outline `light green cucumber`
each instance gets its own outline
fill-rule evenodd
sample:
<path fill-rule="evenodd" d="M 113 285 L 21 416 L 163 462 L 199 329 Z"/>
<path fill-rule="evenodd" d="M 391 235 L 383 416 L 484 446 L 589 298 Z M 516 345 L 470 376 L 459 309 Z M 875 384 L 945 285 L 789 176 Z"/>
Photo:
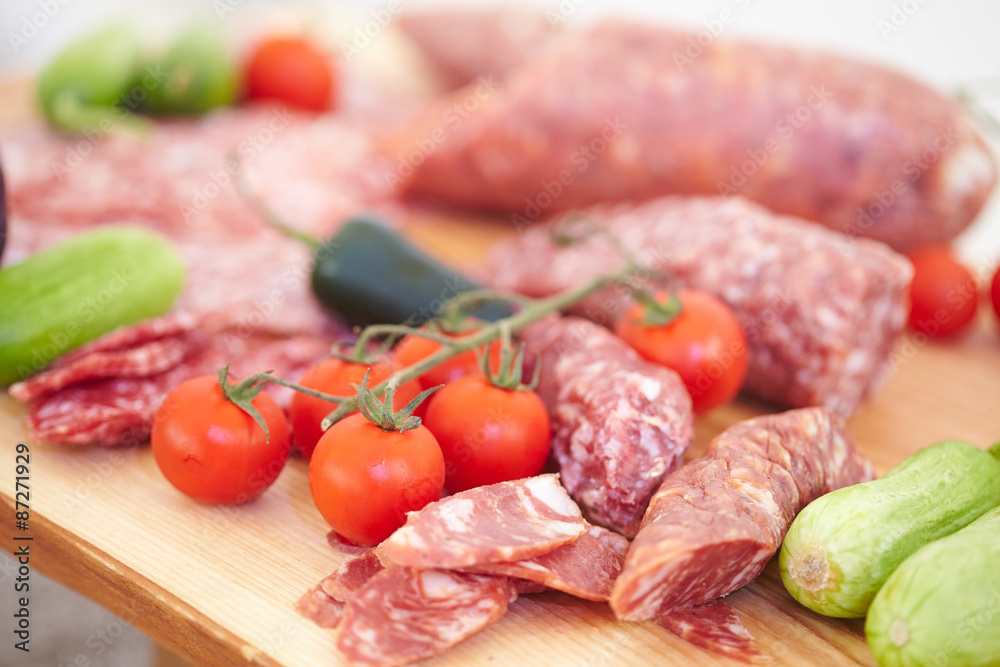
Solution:
<path fill-rule="evenodd" d="M 795 599 L 808 608 L 827 616 L 857 618 L 864 617 L 871 602 L 890 574 L 909 556 L 925 545 L 959 530 L 1000 504 L 1000 463 L 986 452 L 964 442 L 948 441 L 927 447 L 911 456 L 880 479 L 831 492 L 808 505 L 793 521 L 781 548 L 779 562 L 783 584 Z"/>
<path fill-rule="evenodd" d="M 869 645 L 879 664 L 885 667 L 920 665 L 979 667 L 1000 665 L 1000 508 L 995 508 L 956 533 L 923 547 L 899 566 L 888 579 L 874 599 L 868 613 L 865 629 Z"/>
<path fill-rule="evenodd" d="M 157 114 L 200 114 L 217 107 L 233 104 L 237 99 L 239 91 L 239 65 L 230 53 L 222 32 L 212 27 L 193 26 L 182 33 L 151 69 L 162 74 L 162 80 L 151 88 L 145 106 L 148 111 Z"/>
<path fill-rule="evenodd" d="M 133 27 L 125 24 L 113 24 L 69 46 L 44 68 L 37 81 L 37 94 L 39 103 L 49 122 L 57 128 L 73 132 L 97 131 L 110 132 L 119 127 L 140 128 L 143 123 L 132 116 L 122 106 L 141 71 L 141 42 Z"/>
<path fill-rule="evenodd" d="M 137 227 L 106 226 L 47 249 L 20 263 L 0 270 L 0 386 L 22 380 L 41 370 L 55 358 L 114 329 L 166 313 L 180 291 L 185 277 L 181 259 L 169 241 L 157 234 Z"/>

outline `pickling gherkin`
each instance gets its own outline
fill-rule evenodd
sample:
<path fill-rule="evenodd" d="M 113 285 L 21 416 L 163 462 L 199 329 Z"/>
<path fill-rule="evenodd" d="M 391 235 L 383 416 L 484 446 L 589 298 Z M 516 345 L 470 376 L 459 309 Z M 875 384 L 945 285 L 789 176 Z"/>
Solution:
<path fill-rule="evenodd" d="M 943 667 L 984 667 L 1000 665 L 1000 507 L 992 510 L 956 533 L 923 547 L 896 569 L 876 596 L 869 610 L 864 630 L 870 647 L 881 667 L 907 667 L 913 665 L 933 665 Z"/>

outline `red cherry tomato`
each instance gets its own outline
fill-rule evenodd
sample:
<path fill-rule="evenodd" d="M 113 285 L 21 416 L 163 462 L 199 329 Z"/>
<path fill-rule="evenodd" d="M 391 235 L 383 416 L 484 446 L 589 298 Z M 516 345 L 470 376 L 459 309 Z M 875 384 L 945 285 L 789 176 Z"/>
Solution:
<path fill-rule="evenodd" d="M 997 271 L 994 275 L 991 288 L 991 298 L 994 311 L 998 319 L 1000 319 L 1000 267 L 998 267 Z"/>
<path fill-rule="evenodd" d="M 378 363 L 371 366 L 347 362 L 334 358 L 327 358 L 306 372 L 298 384 L 311 389 L 336 396 L 353 396 L 357 392 L 351 385 L 360 385 L 367 369 L 369 372 L 368 387 L 372 388 L 386 379 L 394 372 L 393 366 L 386 363 Z M 292 399 L 289 414 L 296 449 L 306 458 L 310 458 L 317 443 L 323 434 L 321 423 L 324 418 L 336 409 L 336 404 L 297 392 Z M 398 387 L 394 399 L 394 408 L 398 410 L 415 398 L 421 390 L 417 382 L 413 380 Z"/>
<path fill-rule="evenodd" d="M 647 309 L 640 304 L 635 304 L 616 325 L 615 332 L 646 359 L 671 368 L 679 374 L 691 396 L 695 413 L 702 413 L 732 400 L 742 387 L 748 367 L 747 343 L 738 319 L 726 304 L 710 295 L 697 291 L 682 289 L 678 293 L 683 309 L 678 317 L 664 325 L 646 326 L 642 324 Z"/>
<path fill-rule="evenodd" d="M 910 253 L 909 257 L 914 267 L 914 276 L 910 287 L 911 305 L 909 324 L 912 329 L 934 339 L 956 335 L 972 324 L 976 313 L 979 295 L 972 273 L 956 259 L 948 246 L 929 246 Z"/>
<path fill-rule="evenodd" d="M 207 376 L 186 381 L 170 392 L 156 414 L 151 435 L 152 451 L 158 467 L 172 486 L 193 499 L 208 503 L 242 503 L 256 498 L 273 483 L 281 471 L 289 454 L 290 440 L 289 428 L 282 411 L 268 394 L 260 393 L 251 401 L 268 426 L 269 439 L 253 418 L 225 398 L 217 377 Z"/>
<path fill-rule="evenodd" d="M 422 390 L 448 383 L 468 375 L 482 375 L 482 370 L 475 352 L 470 350 L 457 355 L 420 376 L 419 380 Z M 399 368 L 410 366 L 422 360 L 441 349 L 442 345 L 434 340 L 413 335 L 407 335 L 394 347 L 393 354 Z M 490 348 L 489 356 L 491 368 L 495 370 L 499 368 L 500 346 L 494 343 Z M 462 336 L 448 336 L 452 338 L 459 338 Z"/>
<path fill-rule="evenodd" d="M 330 108 L 335 90 L 334 76 L 327 57 L 308 41 L 297 37 L 273 37 L 265 40 L 259 44 L 250 56 L 246 69 L 246 84 L 247 94 L 250 99 L 264 99 L 277 100 L 299 108 L 316 111 L 323 111 Z"/>
<path fill-rule="evenodd" d="M 431 432 L 423 426 L 404 431 L 387 431 L 370 422 L 362 414 L 354 414 L 334 424 L 323 436 L 316 447 L 309 465 L 309 484 L 313 499 L 322 516 L 337 533 L 356 544 L 373 545 L 385 539 L 404 523 L 406 512 L 415 511 L 440 497 L 445 480 L 445 465 L 440 448 Z"/>
<path fill-rule="evenodd" d="M 550 424 L 545 406 L 533 390 L 508 390 L 495 387 L 483 376 L 470 375 L 451 382 L 437 392 L 427 411 L 423 424 L 435 435 L 445 459 L 446 485 L 449 491 L 456 492 L 479 486 L 537 475 L 544 466 L 550 451 Z"/>

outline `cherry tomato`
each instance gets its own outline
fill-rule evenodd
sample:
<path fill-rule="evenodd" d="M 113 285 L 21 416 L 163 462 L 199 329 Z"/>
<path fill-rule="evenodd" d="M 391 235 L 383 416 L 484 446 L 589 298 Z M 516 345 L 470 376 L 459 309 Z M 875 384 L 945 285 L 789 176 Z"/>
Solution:
<path fill-rule="evenodd" d="M 298 383 L 302 386 L 336 396 L 352 396 L 357 392 L 351 385 L 361 385 L 366 370 L 370 370 L 368 387 L 373 387 L 385 380 L 393 373 L 393 366 L 386 363 L 378 363 L 371 366 L 347 362 L 334 358 L 327 358 L 309 370 Z M 324 418 L 336 409 L 336 404 L 297 392 L 292 399 L 289 414 L 296 449 L 306 458 L 310 458 L 317 443 L 323 434 L 321 423 Z M 413 380 L 398 387 L 394 399 L 394 406 L 397 410 L 412 401 L 421 391 L 419 384 Z"/>
<path fill-rule="evenodd" d="M 267 424 L 269 439 L 254 419 L 224 397 L 217 377 L 205 376 L 186 381 L 170 392 L 156 413 L 151 435 L 152 451 L 158 467 L 172 486 L 193 499 L 208 503 L 243 503 L 258 497 L 275 481 L 287 460 L 290 449 L 290 435 L 287 422 L 282 411 L 268 394 L 261 392 L 251 402 Z"/>
<path fill-rule="evenodd" d="M 330 107 L 335 90 L 334 76 L 326 56 L 307 40 L 296 37 L 272 37 L 258 44 L 249 59 L 246 70 L 246 84 L 247 94 L 250 99 L 267 99 L 278 100 L 299 108 L 316 111 L 324 111 Z"/>
<path fill-rule="evenodd" d="M 994 311 L 998 319 L 1000 319 L 1000 267 L 998 267 L 997 271 L 994 275 L 991 288 L 991 298 Z"/>
<path fill-rule="evenodd" d="M 322 516 L 335 531 L 346 539 L 361 545 L 374 545 L 385 539 L 404 523 L 406 512 L 415 511 L 440 498 L 445 478 L 445 466 L 440 447 L 429 430 L 423 426 L 403 431 L 387 431 L 370 422 L 361 414 L 354 414 L 334 424 L 323 436 L 316 447 L 309 465 L 309 484 L 313 499 Z"/>
<path fill-rule="evenodd" d="M 430 370 L 419 378 L 421 388 L 426 389 L 445 384 L 468 375 L 482 375 L 482 370 L 475 352 L 469 349 Z M 441 349 L 442 345 L 434 340 L 413 335 L 407 335 L 397 344 L 392 353 L 400 368 L 413 365 Z M 499 368 L 500 346 L 494 343 L 490 348 L 489 357 L 492 370 Z M 454 338 L 459 336 L 448 336 Z"/>
<path fill-rule="evenodd" d="M 456 492 L 479 486 L 532 476 L 540 472 L 549 457 L 551 432 L 546 408 L 536 393 L 529 390 L 506 390 L 494 386 L 483 376 L 470 375 L 451 382 L 437 392 L 429 406 L 423 423 L 433 433 L 441 448 L 445 462 L 445 484 L 449 491 Z"/>
<path fill-rule="evenodd" d="M 909 324 L 912 329 L 934 339 L 956 335 L 970 326 L 975 317 L 979 296 L 972 273 L 956 259 L 949 247 L 937 245 L 923 248 L 912 252 L 909 257 L 914 267 L 914 276 L 910 287 L 911 305 Z"/>
<path fill-rule="evenodd" d="M 677 294 L 683 307 L 681 314 L 667 324 L 647 327 L 641 323 L 646 314 L 645 307 L 636 303 L 615 326 L 616 333 L 646 359 L 669 367 L 679 374 L 691 396 L 695 413 L 702 413 L 728 402 L 738 393 L 745 379 L 748 365 L 747 342 L 737 318 L 726 304 L 710 295 L 692 290 L 682 289 Z"/>

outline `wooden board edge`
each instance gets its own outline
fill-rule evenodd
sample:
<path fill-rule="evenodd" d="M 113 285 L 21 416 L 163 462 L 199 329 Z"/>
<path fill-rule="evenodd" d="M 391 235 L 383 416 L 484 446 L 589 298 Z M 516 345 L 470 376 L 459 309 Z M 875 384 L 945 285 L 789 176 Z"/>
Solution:
<path fill-rule="evenodd" d="M 29 523 L 32 540 L 17 543 L 30 545 L 30 567 L 103 607 L 130 625 L 134 626 L 158 644 L 194 664 L 218 667 L 247 664 L 280 667 L 279 663 L 175 595 L 116 559 L 111 555 L 39 514 L 32 511 Z M 8 517 L 14 514 L 14 500 L 5 493 L 0 493 L 0 506 Z M 187 623 L 177 623 L 171 619 L 187 619 Z"/>

